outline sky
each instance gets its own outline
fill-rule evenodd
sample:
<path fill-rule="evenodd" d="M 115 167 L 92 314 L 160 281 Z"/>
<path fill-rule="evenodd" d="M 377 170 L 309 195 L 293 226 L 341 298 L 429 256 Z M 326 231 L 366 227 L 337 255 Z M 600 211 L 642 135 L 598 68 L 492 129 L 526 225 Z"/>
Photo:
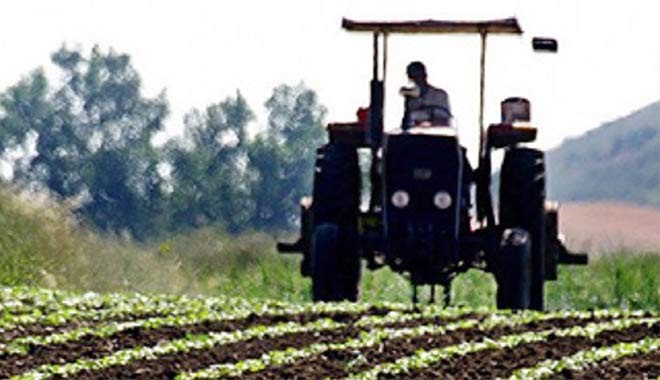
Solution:
<path fill-rule="evenodd" d="M 327 121 L 351 121 L 358 107 L 368 105 L 371 70 L 371 36 L 345 32 L 340 27 L 342 17 L 360 20 L 458 19 L 473 20 L 516 16 L 525 32 L 522 36 L 493 37 L 488 40 L 486 83 L 486 123 L 499 121 L 499 102 L 509 96 L 526 96 L 532 103 L 532 123 L 539 128 L 538 146 L 549 149 L 564 140 L 660 99 L 660 0 L 611 1 L 607 0 L 463 0 L 459 1 L 433 0 L 329 0 L 229 1 L 193 0 L 189 1 L 153 0 L 5 0 L 0 17 L 0 92 L 41 65 L 53 79 L 58 73 L 50 64 L 50 54 L 64 44 L 88 51 L 95 44 L 129 54 L 143 81 L 144 94 L 154 96 L 165 88 L 172 112 L 166 124 L 169 134 L 181 133 L 183 115 L 194 107 L 203 108 L 241 91 L 259 117 L 252 127 L 257 129 L 267 124 L 263 106 L 274 87 L 282 83 L 296 84 L 302 81 L 318 92 L 321 101 L 328 109 Z M 477 36 L 391 36 L 389 46 L 386 119 L 387 129 L 397 128 L 402 112 L 402 100 L 395 91 L 407 83 L 404 66 L 412 60 L 425 61 L 431 83 L 448 91 L 461 138 L 467 146 L 478 141 L 479 69 L 479 40 Z M 535 54 L 530 47 L 532 36 L 549 36 L 559 39 L 559 54 Z"/>

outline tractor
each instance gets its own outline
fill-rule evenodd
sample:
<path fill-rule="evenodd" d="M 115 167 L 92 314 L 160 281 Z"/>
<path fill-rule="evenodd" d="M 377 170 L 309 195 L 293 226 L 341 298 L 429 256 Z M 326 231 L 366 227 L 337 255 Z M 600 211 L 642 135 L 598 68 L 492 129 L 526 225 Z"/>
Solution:
<path fill-rule="evenodd" d="M 342 27 L 347 31 L 373 33 L 373 77 L 370 82 L 370 103 L 368 108 L 359 110 L 356 122 L 331 123 L 327 126 L 328 143 L 317 149 L 312 196 L 301 199 L 300 238 L 294 243 L 277 243 L 280 253 L 302 253 L 301 275 L 311 277 L 313 301 L 357 301 L 359 294 L 359 283 L 363 267 L 373 270 L 386 266 L 408 277 L 412 286 L 412 302 L 418 303 L 418 286 L 430 286 L 430 302 L 435 302 L 435 286 L 444 287 L 444 303 L 449 306 L 452 280 L 459 274 L 475 267 L 493 274 L 497 283 L 496 302 L 499 309 L 544 309 L 545 281 L 557 279 L 558 264 L 587 264 L 587 254 L 568 252 L 559 237 L 557 204 L 546 201 L 544 152 L 524 145 L 536 139 L 537 131 L 531 124 L 530 101 L 521 97 L 510 97 L 501 102 L 501 122 L 484 127 L 484 104 L 486 41 L 489 35 L 521 35 L 522 31 L 516 18 L 487 21 L 446 21 L 434 20 L 391 22 L 367 22 L 342 19 Z M 384 102 L 388 36 L 394 34 L 475 34 L 481 38 L 479 127 L 480 131 L 478 166 L 473 169 L 459 140 L 451 118 L 435 119 L 391 132 L 384 132 Z M 498 204 L 496 208 L 491 195 L 492 152 L 497 149 L 505 150 L 500 172 Z M 533 51 L 557 52 L 557 41 L 550 38 L 532 38 Z M 363 182 L 368 182 L 369 193 L 363 194 Z"/>

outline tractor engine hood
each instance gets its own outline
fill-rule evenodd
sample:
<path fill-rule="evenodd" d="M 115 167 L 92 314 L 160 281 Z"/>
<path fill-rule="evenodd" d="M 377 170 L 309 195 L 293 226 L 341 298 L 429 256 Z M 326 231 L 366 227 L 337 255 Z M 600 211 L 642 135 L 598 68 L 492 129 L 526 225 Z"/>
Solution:
<path fill-rule="evenodd" d="M 384 232 L 389 242 L 388 259 L 393 267 L 403 270 L 420 266 L 419 260 L 426 262 L 420 267 L 435 267 L 439 270 L 458 258 L 458 241 L 460 222 L 460 211 L 465 202 L 461 194 L 462 180 L 462 152 L 456 136 L 446 133 L 423 134 L 419 130 L 415 133 L 386 134 L 383 167 L 383 194 Z"/>

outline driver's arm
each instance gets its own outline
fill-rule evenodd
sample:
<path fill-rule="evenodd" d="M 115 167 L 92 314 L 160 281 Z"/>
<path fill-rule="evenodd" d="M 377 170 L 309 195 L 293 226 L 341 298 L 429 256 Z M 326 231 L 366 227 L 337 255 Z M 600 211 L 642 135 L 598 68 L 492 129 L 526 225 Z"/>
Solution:
<path fill-rule="evenodd" d="M 399 91 L 399 93 L 403 96 L 418 98 L 421 96 L 421 90 L 419 87 L 415 86 L 416 87 L 401 87 Z"/>

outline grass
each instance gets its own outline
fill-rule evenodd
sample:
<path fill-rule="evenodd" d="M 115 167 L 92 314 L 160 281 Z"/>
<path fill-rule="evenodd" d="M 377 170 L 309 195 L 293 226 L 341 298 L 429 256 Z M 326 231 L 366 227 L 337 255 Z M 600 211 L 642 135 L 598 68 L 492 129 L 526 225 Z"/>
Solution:
<path fill-rule="evenodd" d="M 43 198 L 27 197 L 6 189 L 0 189 L 0 285 L 26 285 L 78 290 L 163 292 L 183 293 L 199 291 L 180 268 L 180 263 L 173 258 L 164 257 L 151 247 L 141 246 L 118 236 L 102 236 L 76 219 L 66 207 Z"/>
<path fill-rule="evenodd" d="M 19 196 L 9 190 L 0 190 L 0 284 L 43 286 L 70 290 L 129 291 L 187 294 L 225 294 L 257 299 L 274 299 L 295 302 L 310 302 L 310 281 L 299 275 L 299 258 L 276 254 L 274 237 L 261 233 L 248 233 L 232 237 L 216 226 L 174 236 L 165 241 L 141 245 L 119 236 L 102 235 L 81 223 L 61 204 Z M 596 255 L 586 267 L 560 267 L 559 280 L 546 285 L 548 309 L 622 308 L 660 310 L 660 255 L 656 252 L 637 252 L 620 251 Z M 410 302 L 411 289 L 404 277 L 383 268 L 377 271 L 363 271 L 361 286 L 362 299 L 366 301 L 384 300 Z M 470 306 L 494 306 L 495 284 L 492 275 L 473 270 L 457 277 L 453 285 L 453 299 L 455 304 Z M 421 300 L 428 299 L 428 289 L 421 293 Z"/>
<path fill-rule="evenodd" d="M 617 251 L 603 254 L 593 259 L 587 267 L 560 267 L 559 281 L 551 282 L 546 288 L 550 307 L 557 308 L 605 308 L 614 307 L 636 309 L 647 309 L 660 310 L 660 254 L 652 252 L 644 252 Z"/>
<path fill-rule="evenodd" d="M 597 257 L 586 267 L 564 266 L 560 267 L 558 280 L 546 283 L 546 301 L 548 309 L 575 309 L 612 308 L 660 310 L 660 256 L 656 253 L 637 253 L 619 252 Z M 298 275 L 298 261 L 271 255 L 265 257 L 256 267 L 250 268 L 239 275 L 227 278 L 218 288 L 220 293 L 231 294 L 237 292 L 248 297 L 257 298 L 271 298 L 295 302 L 309 301 L 309 281 Z M 406 279 L 384 267 L 374 272 L 364 270 L 361 285 L 361 298 L 366 301 L 384 300 L 410 302 L 411 288 Z M 453 304 L 475 307 L 482 306 L 494 307 L 496 285 L 492 275 L 476 270 L 471 270 L 466 273 L 459 275 L 452 285 Z M 427 288 L 420 293 L 421 300 L 428 300 L 429 293 Z"/>

